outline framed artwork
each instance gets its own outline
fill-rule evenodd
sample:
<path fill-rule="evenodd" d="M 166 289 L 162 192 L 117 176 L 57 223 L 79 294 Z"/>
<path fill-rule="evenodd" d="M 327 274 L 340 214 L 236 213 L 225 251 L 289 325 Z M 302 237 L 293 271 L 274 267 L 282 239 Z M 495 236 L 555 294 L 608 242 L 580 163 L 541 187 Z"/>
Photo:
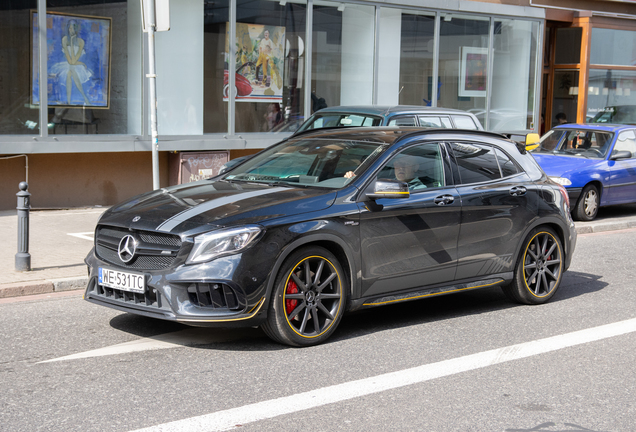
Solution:
<path fill-rule="evenodd" d="M 235 101 L 240 102 L 257 102 L 282 103 L 285 53 L 285 27 L 254 24 L 236 23 L 236 61 L 235 82 Z M 229 95 L 229 72 L 226 68 L 224 72 L 223 91 L 223 100 L 227 102 Z M 229 23 L 226 23 L 226 35 L 225 52 L 229 53 Z"/>
<path fill-rule="evenodd" d="M 112 18 L 55 13 L 46 13 L 47 32 L 47 72 L 48 106 L 63 107 L 109 108 L 110 94 L 111 24 Z M 31 48 L 32 52 L 31 71 L 31 101 L 33 105 L 39 105 L 39 56 L 38 13 L 31 10 Z"/>
<path fill-rule="evenodd" d="M 486 97 L 487 74 L 488 62 L 488 48 L 472 47 L 461 47 L 460 60 L 459 83 L 458 97 Z"/>

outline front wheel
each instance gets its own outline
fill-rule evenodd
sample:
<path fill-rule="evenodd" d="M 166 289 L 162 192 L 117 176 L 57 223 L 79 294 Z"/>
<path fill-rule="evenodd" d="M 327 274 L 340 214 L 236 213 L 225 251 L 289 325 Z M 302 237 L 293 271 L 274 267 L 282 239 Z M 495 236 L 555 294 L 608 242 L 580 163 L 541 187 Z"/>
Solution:
<path fill-rule="evenodd" d="M 335 256 L 322 247 L 313 246 L 300 249 L 292 254 L 284 263 L 277 277 L 272 294 L 267 319 L 262 328 L 269 337 L 278 342 L 292 346 L 309 346 L 322 343 L 334 332 L 342 317 L 345 308 L 348 285 L 343 270 Z"/>
<path fill-rule="evenodd" d="M 581 195 L 578 200 L 574 210 L 574 218 L 581 221 L 592 221 L 597 215 L 600 202 L 600 196 L 597 188 L 593 185 L 587 185 L 583 190 Z"/>
<path fill-rule="evenodd" d="M 556 292 L 560 284 L 563 271 L 563 248 L 560 240 L 553 230 L 545 227 L 534 230 L 528 236 L 524 242 L 518 258 L 513 283 L 503 288 L 505 294 L 510 298 L 520 303 L 527 304 L 539 304 L 547 302 Z"/>

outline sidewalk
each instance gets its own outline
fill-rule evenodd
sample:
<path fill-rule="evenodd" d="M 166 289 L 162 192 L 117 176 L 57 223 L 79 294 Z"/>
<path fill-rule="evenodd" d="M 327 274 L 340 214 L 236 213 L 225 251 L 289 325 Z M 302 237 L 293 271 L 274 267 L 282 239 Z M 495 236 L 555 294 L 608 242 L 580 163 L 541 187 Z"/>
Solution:
<path fill-rule="evenodd" d="M 0 298 L 49 293 L 58 291 L 81 290 L 87 286 L 87 270 L 84 259 L 92 247 L 94 229 L 99 217 L 106 208 L 85 208 L 61 210 L 35 210 L 30 213 L 30 230 L 29 249 L 32 271 L 28 272 L 15 272 L 15 255 L 17 251 L 17 211 L 0 211 L 0 242 L 3 246 L 0 250 Z M 598 218 L 591 222 L 576 222 L 577 233 L 582 234 L 636 228 L 636 205 L 607 207 L 600 210 Z"/>
<path fill-rule="evenodd" d="M 35 210 L 30 212 L 29 251 L 31 255 L 31 272 L 19 272 L 15 270 L 15 255 L 17 251 L 17 211 L 0 211 L 0 275 L 0 298 L 34 294 L 50 293 L 56 291 L 76 290 L 85 288 L 87 283 L 87 268 L 83 260 L 92 248 L 93 234 L 98 218 L 107 209 L 103 208 L 85 208 L 81 209 L 55 210 Z"/>

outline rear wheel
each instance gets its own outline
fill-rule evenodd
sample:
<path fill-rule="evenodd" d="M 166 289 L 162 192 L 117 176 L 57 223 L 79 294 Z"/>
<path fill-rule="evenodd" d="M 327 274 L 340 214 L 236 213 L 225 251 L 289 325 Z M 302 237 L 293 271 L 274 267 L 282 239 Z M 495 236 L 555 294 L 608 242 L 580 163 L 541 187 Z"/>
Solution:
<path fill-rule="evenodd" d="M 563 255 L 561 241 L 554 231 L 545 227 L 532 231 L 524 242 L 515 269 L 515 277 L 511 284 L 503 288 L 504 292 L 509 298 L 524 304 L 539 304 L 547 302 L 556 292 L 560 284 L 563 271 Z"/>
<path fill-rule="evenodd" d="M 583 190 L 583 191 L 577 202 L 574 212 L 575 219 L 583 221 L 592 221 L 597 215 L 600 202 L 600 196 L 597 187 L 593 185 L 587 185 Z"/>
<path fill-rule="evenodd" d="M 271 297 L 267 320 L 262 326 L 266 334 L 275 341 L 292 346 L 308 346 L 322 343 L 334 332 L 343 315 L 348 287 L 343 271 L 335 256 L 322 247 L 313 246 L 300 249 L 292 254 L 284 263 L 277 277 Z"/>

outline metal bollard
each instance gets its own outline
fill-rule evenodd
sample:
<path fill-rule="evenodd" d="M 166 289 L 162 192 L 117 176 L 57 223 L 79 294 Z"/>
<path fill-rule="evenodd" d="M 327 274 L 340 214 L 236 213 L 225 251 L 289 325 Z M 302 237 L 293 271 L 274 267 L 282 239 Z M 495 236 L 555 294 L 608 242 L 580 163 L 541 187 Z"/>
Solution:
<path fill-rule="evenodd" d="M 29 247 L 29 222 L 30 200 L 31 195 L 27 190 L 29 185 L 25 182 L 20 182 L 19 185 L 20 192 L 17 193 L 18 232 L 18 252 L 15 256 L 15 269 L 18 271 L 31 271 L 31 256 L 28 251 Z"/>

